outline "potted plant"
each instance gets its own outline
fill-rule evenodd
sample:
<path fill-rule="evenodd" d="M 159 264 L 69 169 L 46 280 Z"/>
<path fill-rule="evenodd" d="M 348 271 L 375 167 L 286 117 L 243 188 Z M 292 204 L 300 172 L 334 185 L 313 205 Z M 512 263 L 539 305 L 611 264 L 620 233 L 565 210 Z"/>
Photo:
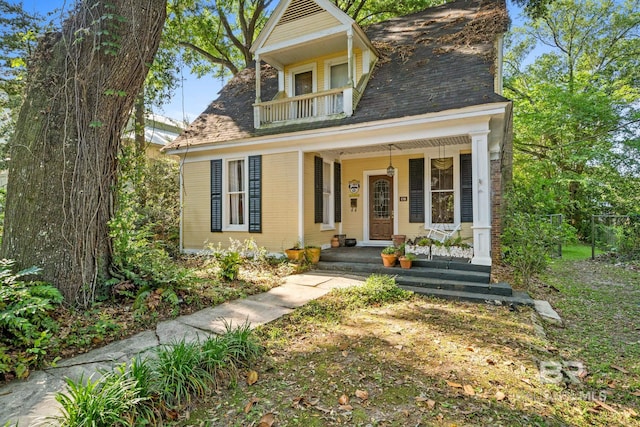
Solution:
<path fill-rule="evenodd" d="M 320 247 L 312 245 L 307 245 L 309 246 L 305 246 L 305 256 L 308 262 L 314 264 L 318 263 L 320 259 L 321 249 Z"/>
<path fill-rule="evenodd" d="M 409 253 L 406 254 L 399 257 L 401 268 L 405 269 L 409 269 L 413 266 L 412 265 L 413 260 L 417 257 L 413 254 Z"/>
<path fill-rule="evenodd" d="M 397 248 L 394 246 L 390 246 L 386 247 L 382 250 L 381 255 L 384 267 L 391 267 L 395 266 L 397 259 Z"/>
<path fill-rule="evenodd" d="M 304 249 L 299 241 L 298 241 L 290 248 L 285 250 L 285 252 L 289 260 L 295 262 L 299 262 L 303 260 L 305 254 L 305 250 Z"/>

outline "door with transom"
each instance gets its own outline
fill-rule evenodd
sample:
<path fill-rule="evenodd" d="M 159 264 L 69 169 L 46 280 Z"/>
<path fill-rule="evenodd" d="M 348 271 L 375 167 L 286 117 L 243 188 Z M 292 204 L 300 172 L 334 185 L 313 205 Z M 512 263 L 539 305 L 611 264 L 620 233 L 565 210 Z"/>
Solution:
<path fill-rule="evenodd" d="M 393 232 L 393 178 L 386 175 L 369 176 L 369 192 L 368 196 L 369 202 L 369 240 L 391 240 Z"/>

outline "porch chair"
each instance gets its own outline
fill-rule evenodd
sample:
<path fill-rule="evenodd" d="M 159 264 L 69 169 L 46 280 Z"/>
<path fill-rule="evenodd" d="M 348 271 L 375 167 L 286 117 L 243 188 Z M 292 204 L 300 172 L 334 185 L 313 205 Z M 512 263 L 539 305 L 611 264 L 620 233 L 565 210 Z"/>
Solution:
<path fill-rule="evenodd" d="M 457 224 L 453 229 L 449 230 L 445 229 L 445 225 L 440 224 L 433 227 L 425 227 L 425 231 L 427 232 L 427 238 L 438 241 L 438 242 L 443 243 L 453 237 L 456 232 L 460 231 L 461 225 Z"/>

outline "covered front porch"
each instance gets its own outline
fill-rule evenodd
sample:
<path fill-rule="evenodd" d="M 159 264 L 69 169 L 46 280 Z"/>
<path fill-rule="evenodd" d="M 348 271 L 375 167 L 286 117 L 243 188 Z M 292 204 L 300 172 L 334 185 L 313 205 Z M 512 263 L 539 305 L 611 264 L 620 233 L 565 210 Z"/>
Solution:
<path fill-rule="evenodd" d="M 492 201 L 489 129 L 483 131 L 392 141 L 385 143 L 369 144 L 334 147 L 302 154 L 304 168 L 300 171 L 305 183 L 302 196 L 304 217 L 303 241 L 329 248 L 332 235 L 338 234 L 356 239 L 358 247 L 381 247 L 393 244 L 392 235 L 405 235 L 408 240 L 427 236 L 432 230 L 437 230 L 473 248 L 472 264 L 491 266 Z"/>

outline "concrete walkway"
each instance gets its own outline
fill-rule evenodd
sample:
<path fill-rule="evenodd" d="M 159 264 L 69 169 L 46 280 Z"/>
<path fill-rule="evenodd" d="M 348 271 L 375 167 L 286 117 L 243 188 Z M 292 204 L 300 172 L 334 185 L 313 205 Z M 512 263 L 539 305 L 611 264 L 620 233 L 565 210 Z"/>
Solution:
<path fill-rule="evenodd" d="M 274 320 L 311 301 L 324 295 L 333 289 L 359 285 L 363 281 L 354 279 L 308 274 L 288 276 L 283 285 L 272 289 L 268 292 L 229 302 L 172 320 L 160 322 L 155 330 L 145 331 L 123 340 L 58 363 L 56 367 L 34 372 L 24 381 L 14 381 L 0 388 L 0 426 L 11 425 L 27 426 L 46 425 L 51 421 L 46 418 L 60 414 L 60 406 L 55 400 L 55 393 L 65 390 L 65 378 L 78 379 L 82 376 L 88 378 L 99 370 L 111 370 L 115 365 L 131 361 L 136 355 L 142 355 L 156 347 L 168 344 L 183 339 L 192 341 L 225 331 L 225 322 L 233 325 L 241 325 L 248 321 L 252 328 Z"/>

